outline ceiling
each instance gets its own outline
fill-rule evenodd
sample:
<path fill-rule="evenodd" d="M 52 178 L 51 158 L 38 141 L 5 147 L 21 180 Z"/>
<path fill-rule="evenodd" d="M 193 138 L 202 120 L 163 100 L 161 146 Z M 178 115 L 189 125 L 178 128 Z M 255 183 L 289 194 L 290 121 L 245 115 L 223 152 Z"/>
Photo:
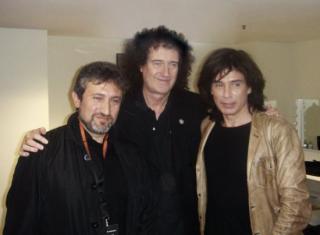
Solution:
<path fill-rule="evenodd" d="M 160 25 L 166 25 L 171 28 L 184 33 L 191 42 L 214 43 L 229 43 L 253 41 L 268 41 L 291 42 L 320 39 L 320 0 L 0 0 L 0 27 L 6 27 L 36 29 L 47 29 L 49 35 L 60 35 L 94 37 L 102 37 L 114 39 L 131 38 L 136 31 L 146 27 L 154 27 Z"/>

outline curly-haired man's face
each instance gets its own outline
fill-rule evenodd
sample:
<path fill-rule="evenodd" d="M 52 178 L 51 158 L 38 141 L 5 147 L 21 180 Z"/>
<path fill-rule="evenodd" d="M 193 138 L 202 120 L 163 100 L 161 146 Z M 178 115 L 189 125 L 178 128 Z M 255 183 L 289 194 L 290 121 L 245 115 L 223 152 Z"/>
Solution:
<path fill-rule="evenodd" d="M 142 73 L 143 81 L 143 89 L 145 93 L 148 93 L 162 95 L 168 95 L 173 87 L 176 81 L 178 72 L 179 64 L 179 52 L 175 49 L 170 49 L 161 46 L 157 48 L 150 48 L 146 64 L 140 67 L 140 72 Z"/>

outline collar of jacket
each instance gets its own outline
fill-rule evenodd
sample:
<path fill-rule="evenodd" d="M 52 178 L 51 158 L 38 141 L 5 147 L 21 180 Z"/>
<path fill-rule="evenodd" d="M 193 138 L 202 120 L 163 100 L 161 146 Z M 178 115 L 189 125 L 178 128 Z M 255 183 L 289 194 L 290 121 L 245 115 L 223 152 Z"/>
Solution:
<path fill-rule="evenodd" d="M 83 145 L 80 131 L 79 124 L 79 115 L 78 111 L 76 111 L 69 116 L 67 123 L 68 130 L 70 134 L 71 135 L 67 135 L 66 138 L 72 139 L 75 143 L 83 148 Z M 111 139 L 115 139 L 113 137 L 113 128 L 111 128 L 108 133 L 109 137 L 108 138 L 108 142 L 111 143 Z M 90 138 L 92 137 L 85 131 L 87 136 Z"/>
<path fill-rule="evenodd" d="M 67 123 L 68 130 L 70 134 L 65 137 L 68 138 L 75 142 L 77 145 L 82 146 L 82 142 L 80 130 L 79 125 L 79 120 L 78 118 L 79 114 L 77 110 L 76 112 L 72 113 L 69 117 Z"/>

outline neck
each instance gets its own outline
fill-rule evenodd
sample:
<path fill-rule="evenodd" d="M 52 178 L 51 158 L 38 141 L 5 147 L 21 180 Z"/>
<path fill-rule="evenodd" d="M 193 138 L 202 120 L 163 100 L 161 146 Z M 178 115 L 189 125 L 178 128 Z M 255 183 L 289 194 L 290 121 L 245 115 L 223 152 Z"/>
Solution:
<path fill-rule="evenodd" d="M 148 107 L 154 111 L 156 115 L 157 120 L 158 119 L 160 115 L 164 110 L 167 103 L 168 99 L 170 93 L 163 95 L 164 94 L 151 93 L 143 89 L 143 93 L 144 99 Z"/>
<path fill-rule="evenodd" d="M 93 133 L 88 132 L 92 138 L 92 139 L 101 144 L 102 144 L 104 139 L 105 135 L 92 134 Z"/>
<path fill-rule="evenodd" d="M 223 121 L 224 119 L 223 125 L 226 127 L 237 127 L 248 123 L 252 121 L 252 116 L 250 112 L 249 111 L 236 115 L 223 115 Z"/>

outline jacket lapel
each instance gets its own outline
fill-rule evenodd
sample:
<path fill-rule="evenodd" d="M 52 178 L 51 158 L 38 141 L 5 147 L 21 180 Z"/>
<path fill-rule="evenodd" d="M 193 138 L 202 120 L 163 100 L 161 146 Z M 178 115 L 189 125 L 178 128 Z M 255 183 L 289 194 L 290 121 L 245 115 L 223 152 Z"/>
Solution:
<path fill-rule="evenodd" d="M 257 115 L 260 115 L 255 113 L 254 113 L 252 118 L 252 122 L 249 140 L 248 152 L 247 161 L 247 180 L 249 183 L 251 176 L 250 178 L 251 171 L 251 167 L 253 163 L 256 151 L 259 145 L 258 143 L 260 142 L 261 136 L 258 130 Z"/>
<path fill-rule="evenodd" d="M 205 167 L 204 160 L 204 155 L 203 150 L 209 135 L 214 127 L 215 123 L 213 122 L 208 118 L 206 118 L 203 122 L 201 126 L 202 137 L 201 140 L 198 153 L 196 167 L 197 188 L 198 204 L 198 210 L 200 222 L 200 231 L 201 235 L 204 234 L 205 222 L 205 218 L 207 202 L 207 183 Z"/>

